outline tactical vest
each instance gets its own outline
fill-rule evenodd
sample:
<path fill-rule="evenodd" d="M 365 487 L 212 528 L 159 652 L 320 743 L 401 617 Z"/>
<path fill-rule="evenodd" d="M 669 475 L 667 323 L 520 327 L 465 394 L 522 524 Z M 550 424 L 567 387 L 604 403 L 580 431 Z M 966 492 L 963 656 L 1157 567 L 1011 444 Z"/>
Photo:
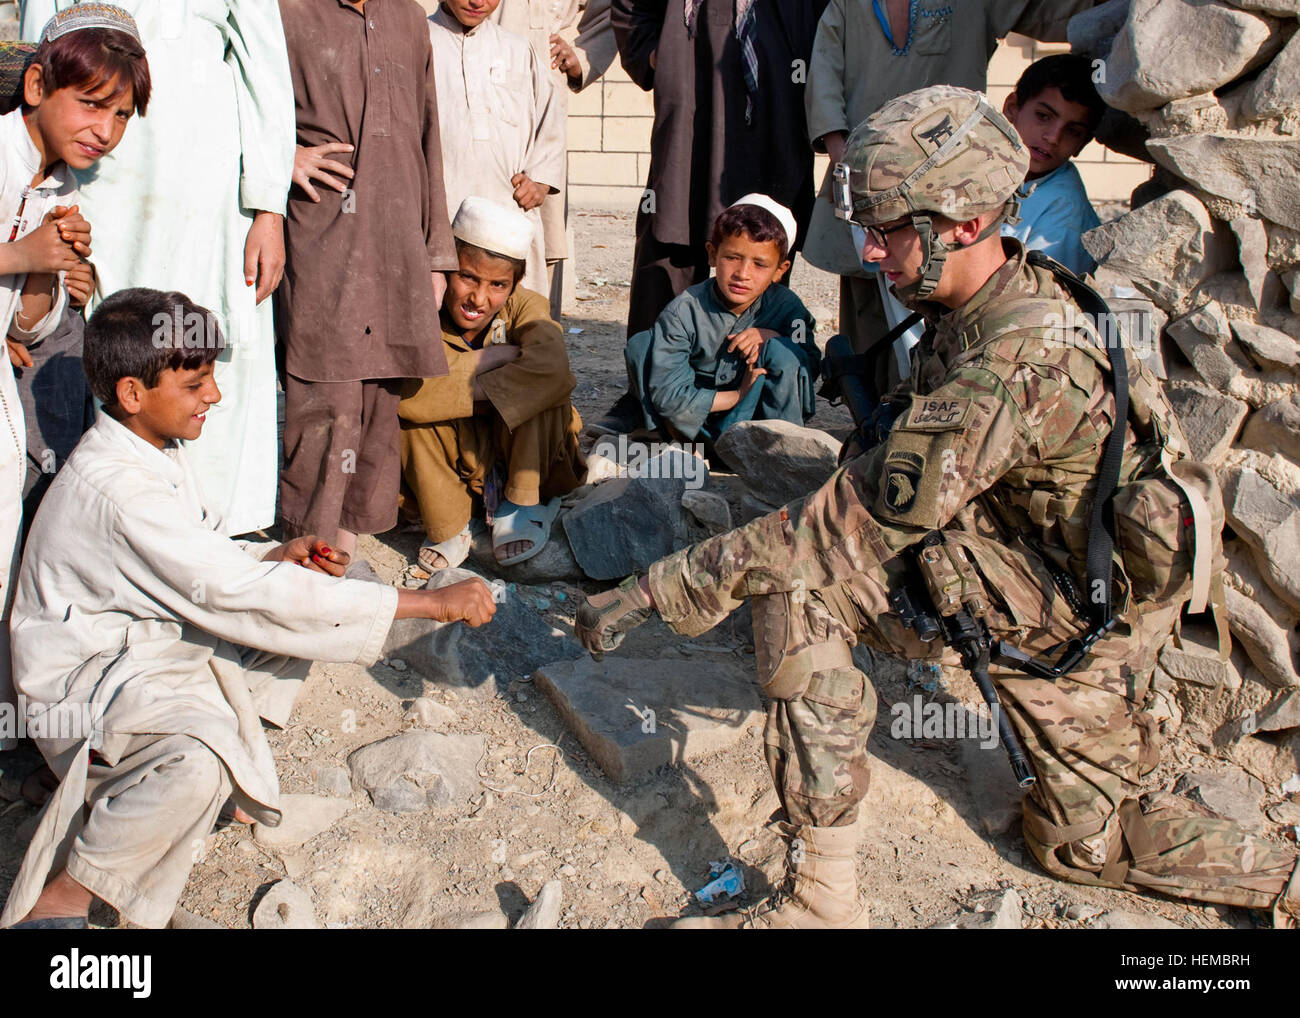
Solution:
<path fill-rule="evenodd" d="M 1112 504 L 1115 577 L 1127 598 L 1140 602 L 1174 602 L 1188 598 L 1190 612 L 1205 611 L 1215 587 L 1221 599 L 1222 571 L 1227 567 L 1221 542 L 1224 514 L 1221 494 L 1212 468 L 1191 459 L 1187 441 L 1160 382 L 1136 356 L 1127 357 L 1128 423 L 1136 442 L 1125 450 Z M 997 316 L 1035 324 L 991 335 L 981 334 L 979 317 L 966 324 L 961 335 L 962 346 L 973 353 L 990 342 L 1025 332 L 1042 332 L 1044 322 L 1060 322 L 1060 342 L 1070 342 L 1097 364 L 1113 393 L 1112 364 L 1099 330 L 1119 327 L 1100 297 L 1090 290 L 1080 294 L 1080 280 L 1035 251 L 1028 262 L 1037 282 L 1036 291 L 995 303 Z M 1070 553 L 1075 556 L 1088 547 L 1092 498 L 1039 489 L 999 491 L 999 495 L 1020 509 L 1038 526 L 1046 528 L 1055 523 Z M 1082 301 L 1069 301 L 1059 294 L 1071 282 Z M 1080 303 L 1093 305 L 1081 313 Z"/>

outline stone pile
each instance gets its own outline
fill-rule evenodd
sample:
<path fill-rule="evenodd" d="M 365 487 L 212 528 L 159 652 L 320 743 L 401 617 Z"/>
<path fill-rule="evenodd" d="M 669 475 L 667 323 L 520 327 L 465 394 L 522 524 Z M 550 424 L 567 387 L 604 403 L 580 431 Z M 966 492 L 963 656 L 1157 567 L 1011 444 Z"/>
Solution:
<path fill-rule="evenodd" d="M 1072 48 L 1093 58 L 1098 89 L 1111 109 L 1098 136 L 1104 145 L 1154 164 L 1153 177 L 1133 193 L 1130 212 L 1085 235 L 1084 244 L 1100 263 L 1096 282 L 1105 297 L 1147 297 L 1155 342 L 1146 359 L 1163 378 L 1195 456 L 1215 468 L 1223 491 L 1227 524 L 1227 612 L 1238 649 L 1230 662 L 1200 661 L 1182 651 L 1167 650 L 1156 683 L 1212 691 L 1221 713 L 1225 695 L 1239 717 L 1224 716 L 1214 742 L 1229 741 L 1255 772 L 1284 785 L 1300 757 L 1300 731 L 1272 732 L 1267 746 L 1257 737 L 1258 717 L 1275 715 L 1300 682 L 1296 666 L 1300 606 L 1300 0 L 1112 0 L 1072 19 L 1069 36 Z"/>

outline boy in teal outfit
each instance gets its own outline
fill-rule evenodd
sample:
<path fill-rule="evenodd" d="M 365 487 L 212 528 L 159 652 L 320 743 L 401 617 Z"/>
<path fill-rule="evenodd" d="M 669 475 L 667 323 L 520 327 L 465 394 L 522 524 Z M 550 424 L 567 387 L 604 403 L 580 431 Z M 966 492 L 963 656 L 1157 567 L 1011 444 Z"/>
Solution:
<path fill-rule="evenodd" d="M 802 425 L 814 412 L 813 385 L 819 372 L 820 353 L 813 340 L 814 320 L 794 292 L 777 282 L 791 267 L 787 256 L 796 231 L 792 213 L 765 195 L 750 194 L 728 208 L 716 219 L 708 252 L 716 277 L 688 288 L 665 307 L 652 329 L 631 336 L 624 351 L 632 393 L 640 400 L 646 428 L 660 429 L 673 439 L 689 441 L 701 436 L 712 444 L 731 424 L 746 420 L 783 420 Z"/>

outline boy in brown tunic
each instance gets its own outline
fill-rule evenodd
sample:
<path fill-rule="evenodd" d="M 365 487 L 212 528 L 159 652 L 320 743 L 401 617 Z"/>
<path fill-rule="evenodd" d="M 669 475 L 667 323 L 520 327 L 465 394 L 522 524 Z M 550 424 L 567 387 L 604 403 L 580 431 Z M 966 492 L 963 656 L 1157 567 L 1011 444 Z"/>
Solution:
<path fill-rule="evenodd" d="M 482 496 L 491 515 L 496 559 L 507 566 L 537 555 L 546 542 L 562 496 L 580 485 L 585 469 L 576 439 L 582 423 L 568 398 L 574 384 L 560 327 L 550 318 L 547 298 L 517 286 L 533 239 L 534 222 L 518 210 L 472 196 L 462 202 L 453 226 L 460 267 L 448 276 L 447 295 L 441 315 L 442 337 L 450 375 L 411 384 L 400 404 L 402 470 L 418 505 L 428 537 L 419 553 L 420 564 L 431 571 L 460 564 L 468 553 L 473 495 Z M 489 480 L 498 468 L 502 479 L 499 490 Z"/>
<path fill-rule="evenodd" d="M 395 526 L 400 475 L 397 411 L 401 379 L 434 377 L 447 371 L 436 324 L 447 272 L 458 266 L 446 208 L 431 49 L 423 9 L 412 0 L 279 0 L 294 84 L 299 145 L 286 223 L 287 263 L 277 302 L 278 330 L 284 353 L 285 425 L 279 513 L 286 538 L 316 532 L 344 551 L 354 552 L 357 534 L 381 532 Z"/>

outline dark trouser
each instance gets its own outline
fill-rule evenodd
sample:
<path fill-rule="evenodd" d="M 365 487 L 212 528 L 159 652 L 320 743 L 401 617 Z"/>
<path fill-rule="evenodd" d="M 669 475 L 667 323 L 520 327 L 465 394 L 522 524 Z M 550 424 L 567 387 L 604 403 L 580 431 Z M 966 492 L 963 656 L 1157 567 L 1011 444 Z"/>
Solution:
<path fill-rule="evenodd" d="M 312 533 L 327 541 L 335 540 L 339 528 L 359 534 L 380 533 L 396 526 L 401 469 L 398 405 L 402 379 L 331 382 L 312 382 L 284 375 L 285 402 L 284 463 L 280 478 L 279 514 L 286 540 Z"/>

